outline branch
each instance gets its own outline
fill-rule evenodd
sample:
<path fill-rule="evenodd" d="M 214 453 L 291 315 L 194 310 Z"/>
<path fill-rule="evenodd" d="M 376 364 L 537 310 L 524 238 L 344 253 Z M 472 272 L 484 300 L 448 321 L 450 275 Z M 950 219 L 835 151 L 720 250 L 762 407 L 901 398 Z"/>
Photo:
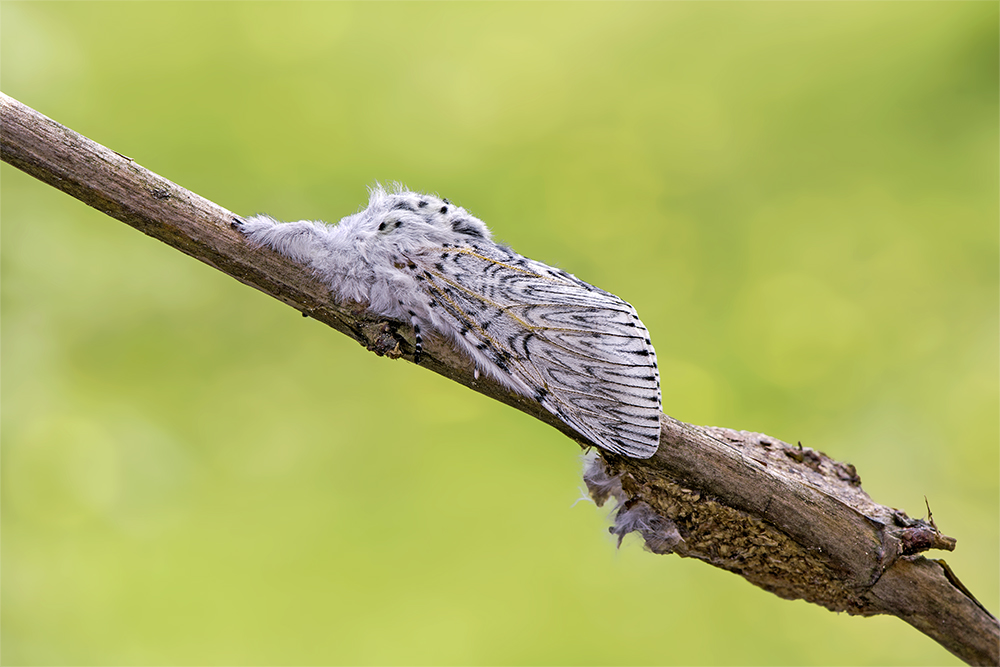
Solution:
<path fill-rule="evenodd" d="M 832 610 L 861 615 L 889 614 L 901 618 L 970 664 L 998 664 L 1000 635 L 997 619 L 976 601 L 945 563 L 918 555 L 931 548 L 953 550 L 956 543 L 929 523 L 873 502 L 863 490 L 854 467 L 834 461 L 821 453 L 755 433 L 690 425 L 663 415 L 660 451 L 650 460 L 629 459 L 601 452 L 586 475 L 592 494 L 600 503 L 613 494 L 621 502 L 615 532 L 641 531 L 650 550 L 696 558 L 735 573 L 783 598 L 807 600 Z M 0 147 L 3 161 L 293 307 L 347 335 L 378 354 L 412 360 L 413 332 L 407 325 L 372 315 L 363 304 L 335 303 L 327 289 L 304 268 L 265 249 L 252 249 L 232 227 L 233 213 L 141 167 L 133 161 L 82 136 L 0 93 Z M 475 378 L 473 365 L 445 340 L 431 335 L 426 338 L 420 365 L 542 420 L 586 447 L 590 444 L 540 406 L 503 388 L 485 376 Z"/>

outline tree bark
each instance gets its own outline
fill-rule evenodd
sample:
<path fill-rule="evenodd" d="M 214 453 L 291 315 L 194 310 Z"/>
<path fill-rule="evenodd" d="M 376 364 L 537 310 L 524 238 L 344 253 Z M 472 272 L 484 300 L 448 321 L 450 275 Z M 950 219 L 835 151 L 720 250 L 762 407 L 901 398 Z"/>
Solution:
<path fill-rule="evenodd" d="M 808 448 L 787 444 L 762 434 L 686 424 L 663 415 L 660 451 L 649 460 L 630 459 L 601 452 L 588 473 L 587 483 L 598 503 L 613 495 L 620 503 L 615 531 L 641 531 L 650 551 L 696 558 L 728 570 L 781 597 L 808 600 L 832 610 L 861 615 L 890 614 L 903 619 L 969 664 L 996 665 L 1000 662 L 1000 628 L 997 621 L 960 583 L 945 562 L 918 555 L 929 549 L 954 549 L 956 541 L 941 534 L 933 524 L 873 502 L 862 489 L 855 469 Z M 90 140 L 0 93 L 0 147 L 3 161 L 293 307 L 347 335 L 378 354 L 413 359 L 413 332 L 406 324 L 375 316 L 362 304 L 338 303 L 307 269 L 264 249 L 252 249 L 231 226 L 235 214 L 141 167 L 136 162 Z M 485 376 L 476 377 L 473 362 L 457 353 L 447 341 L 432 334 L 425 337 L 420 365 L 548 423 L 585 447 L 590 444 L 533 401 L 509 392 Z"/>

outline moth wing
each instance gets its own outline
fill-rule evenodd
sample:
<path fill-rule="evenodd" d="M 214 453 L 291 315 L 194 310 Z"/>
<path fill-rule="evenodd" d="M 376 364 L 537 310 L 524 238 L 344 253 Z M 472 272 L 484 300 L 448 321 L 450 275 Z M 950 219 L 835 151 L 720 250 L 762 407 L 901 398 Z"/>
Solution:
<path fill-rule="evenodd" d="M 430 295 L 435 312 L 449 322 L 454 338 L 488 370 L 508 386 L 536 400 L 586 438 L 604 449 L 636 458 L 652 457 L 659 444 L 661 402 L 656 358 L 647 331 L 632 306 L 616 296 L 588 284 L 567 273 L 523 257 L 501 246 L 473 244 L 425 249 L 409 257 L 415 275 Z"/>

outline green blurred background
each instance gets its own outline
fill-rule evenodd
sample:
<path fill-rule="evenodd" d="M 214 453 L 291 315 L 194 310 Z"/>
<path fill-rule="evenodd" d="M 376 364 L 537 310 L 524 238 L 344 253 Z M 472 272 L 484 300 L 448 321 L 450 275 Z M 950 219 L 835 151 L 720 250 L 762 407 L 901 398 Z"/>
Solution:
<path fill-rule="evenodd" d="M 5 93 L 237 213 L 335 220 L 358 209 L 376 179 L 445 195 L 488 222 L 500 240 L 632 301 L 652 333 L 661 364 L 665 412 L 685 421 L 761 431 L 853 462 L 873 498 L 921 517 L 927 496 L 941 530 L 959 540 L 947 562 L 993 613 L 998 605 L 998 7 L 996 3 L 518 4 L 2 3 L 0 82 Z M 958 664 L 952 655 L 896 618 L 855 618 L 776 598 L 731 574 L 695 562 L 649 554 L 631 537 L 616 551 L 604 510 L 580 501 L 579 448 L 540 422 L 405 362 L 380 359 L 312 320 L 4 165 L 2 187 L 2 661 L 11 664 Z"/>

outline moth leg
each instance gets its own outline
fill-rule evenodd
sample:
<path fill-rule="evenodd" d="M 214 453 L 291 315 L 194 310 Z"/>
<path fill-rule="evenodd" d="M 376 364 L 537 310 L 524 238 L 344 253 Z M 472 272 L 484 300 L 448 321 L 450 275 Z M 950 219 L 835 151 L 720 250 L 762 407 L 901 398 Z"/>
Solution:
<path fill-rule="evenodd" d="M 409 311 L 409 313 L 414 331 L 415 342 L 414 359 L 414 363 L 419 365 L 422 352 L 422 337 L 418 319 L 416 315 L 413 311 Z"/>
<path fill-rule="evenodd" d="M 251 244 L 258 246 L 266 246 L 295 261 L 302 263 L 316 262 L 321 265 L 323 260 L 329 256 L 329 250 L 325 242 L 330 234 L 330 227 L 320 222 L 303 221 L 282 223 L 266 215 L 257 215 L 233 221 L 233 226 L 246 237 Z"/>

